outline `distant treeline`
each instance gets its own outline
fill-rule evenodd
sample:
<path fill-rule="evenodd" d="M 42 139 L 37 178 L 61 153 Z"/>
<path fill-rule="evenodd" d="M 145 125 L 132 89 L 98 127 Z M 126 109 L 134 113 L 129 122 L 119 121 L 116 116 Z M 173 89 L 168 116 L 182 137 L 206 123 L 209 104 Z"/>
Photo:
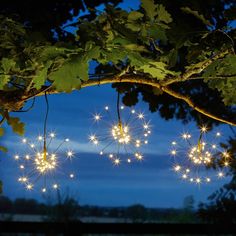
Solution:
<path fill-rule="evenodd" d="M 34 199 L 28 199 L 18 198 L 13 201 L 7 197 L 1 195 L 0 200 L 0 213 L 19 214 L 30 214 L 43 215 L 47 216 L 51 220 L 76 220 L 82 217 L 104 217 L 117 218 L 128 219 L 134 222 L 158 222 L 198 222 L 199 220 L 195 212 L 192 208 L 186 207 L 182 209 L 178 209 L 170 208 L 166 209 L 162 208 L 147 208 L 142 205 L 138 204 L 127 207 L 107 207 L 91 206 L 87 205 L 81 206 L 77 201 L 72 198 L 67 197 L 63 199 L 59 198 L 56 204 L 50 204 L 40 203 Z"/>

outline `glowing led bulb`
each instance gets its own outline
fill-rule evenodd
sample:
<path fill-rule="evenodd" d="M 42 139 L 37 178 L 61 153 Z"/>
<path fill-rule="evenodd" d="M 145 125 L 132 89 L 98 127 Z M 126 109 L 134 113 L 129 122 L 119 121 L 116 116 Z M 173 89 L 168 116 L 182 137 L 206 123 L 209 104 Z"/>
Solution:
<path fill-rule="evenodd" d="M 219 171 L 217 175 L 219 178 L 223 178 L 224 177 L 224 173 L 220 171 L 220 173 Z"/>
<path fill-rule="evenodd" d="M 42 136 L 38 136 L 38 140 L 41 141 L 43 140 L 43 137 Z"/>
<path fill-rule="evenodd" d="M 187 179 L 188 175 L 187 177 L 187 174 L 183 174 L 182 177 L 183 179 Z"/>
<path fill-rule="evenodd" d="M 116 165 L 119 165 L 120 163 L 120 159 L 118 158 L 117 157 L 114 161 L 115 166 Z"/>
<path fill-rule="evenodd" d="M 181 170 L 181 166 L 180 165 L 176 165 L 174 168 L 175 171 L 177 172 Z"/>
<path fill-rule="evenodd" d="M 71 180 L 73 177 L 74 179 L 74 174 L 72 172 L 70 175 Z"/>
<path fill-rule="evenodd" d="M 229 166 L 229 164 L 226 160 L 224 163 L 224 166 Z"/>
<path fill-rule="evenodd" d="M 46 192 L 46 188 L 42 188 L 42 192 L 45 193 Z"/>
<path fill-rule="evenodd" d="M 14 158 L 15 160 L 19 160 L 19 155 L 15 155 Z"/>
<path fill-rule="evenodd" d="M 26 187 L 27 190 L 32 190 L 33 189 L 33 185 L 31 184 L 27 184 Z"/>
<path fill-rule="evenodd" d="M 176 153 L 176 150 L 172 150 L 171 153 L 172 155 L 176 155 L 177 151 Z"/>
<path fill-rule="evenodd" d="M 26 143 L 27 141 L 26 137 L 25 139 L 24 137 L 22 140 L 23 143 Z"/>
<path fill-rule="evenodd" d="M 196 178 L 196 183 L 199 183 L 197 184 L 201 183 L 201 178 Z"/>
<path fill-rule="evenodd" d="M 139 113 L 138 116 L 139 119 L 144 119 L 144 114 L 143 113 Z"/>
<path fill-rule="evenodd" d="M 207 177 L 206 180 L 207 183 L 211 182 L 211 179 Z"/>
<path fill-rule="evenodd" d="M 109 107 L 107 106 L 105 106 L 105 110 L 109 110 Z"/>
<path fill-rule="evenodd" d="M 97 114 L 94 116 L 95 121 L 99 121 L 101 118 L 101 116 Z"/>
<path fill-rule="evenodd" d="M 73 157 L 74 153 L 72 151 L 68 151 L 67 154 L 68 157 Z"/>
<path fill-rule="evenodd" d="M 58 185 L 57 184 L 53 184 L 53 188 L 56 189 L 58 188 Z"/>
<path fill-rule="evenodd" d="M 202 126 L 200 130 L 202 131 L 200 132 L 204 132 L 202 133 L 207 132 L 207 127 L 206 126 Z"/>
<path fill-rule="evenodd" d="M 188 133 L 184 133 L 183 135 L 182 133 L 182 138 L 185 139 L 189 139 L 191 136 L 190 137 Z"/>

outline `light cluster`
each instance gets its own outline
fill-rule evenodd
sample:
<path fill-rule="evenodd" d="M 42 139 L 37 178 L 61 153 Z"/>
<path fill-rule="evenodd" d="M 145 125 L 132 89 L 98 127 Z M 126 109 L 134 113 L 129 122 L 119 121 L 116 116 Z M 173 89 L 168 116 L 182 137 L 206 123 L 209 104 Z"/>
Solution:
<path fill-rule="evenodd" d="M 148 144 L 148 138 L 151 133 L 150 121 L 146 121 L 144 113 L 138 112 L 133 109 L 127 108 L 129 107 L 120 106 L 120 119 L 117 118 L 116 112 L 112 112 L 108 106 L 105 106 L 104 111 L 98 114 L 93 115 L 93 127 L 96 131 L 89 136 L 89 140 L 98 148 L 98 151 L 101 156 L 107 156 L 111 160 L 114 165 L 118 165 L 124 161 L 131 164 L 134 160 L 139 161 L 143 160 L 143 155 L 140 150 L 143 146 Z"/>
<path fill-rule="evenodd" d="M 69 139 L 68 138 L 61 140 L 56 139 L 55 133 L 51 133 L 44 138 L 43 136 L 39 136 L 33 142 L 25 138 L 22 139 L 22 143 L 27 150 L 21 155 L 18 154 L 13 157 L 17 162 L 19 166 L 20 172 L 20 176 L 17 181 L 22 184 L 27 190 L 31 190 L 35 189 L 39 190 L 44 193 L 51 189 L 58 189 L 60 185 L 61 174 L 66 176 L 69 179 L 74 179 L 75 175 L 74 172 L 65 173 L 60 169 L 64 163 L 70 161 L 75 154 L 70 150 L 65 150 L 65 145 L 69 143 Z M 45 150 L 44 143 L 46 137 L 47 145 Z M 71 168 L 67 166 L 67 170 Z"/>
<path fill-rule="evenodd" d="M 171 149 L 170 154 L 172 155 L 174 164 L 173 170 L 184 180 L 194 183 L 198 184 L 205 183 L 210 183 L 213 179 L 217 179 L 225 177 L 225 168 L 229 167 L 230 158 L 230 154 L 225 150 L 218 144 L 220 140 L 221 134 L 220 132 L 217 132 L 212 135 L 213 131 L 210 133 L 205 125 L 198 130 L 196 136 L 189 133 L 183 133 L 180 138 L 178 142 L 174 141 L 171 144 Z M 217 169 L 217 174 L 209 168 L 214 165 Z"/>

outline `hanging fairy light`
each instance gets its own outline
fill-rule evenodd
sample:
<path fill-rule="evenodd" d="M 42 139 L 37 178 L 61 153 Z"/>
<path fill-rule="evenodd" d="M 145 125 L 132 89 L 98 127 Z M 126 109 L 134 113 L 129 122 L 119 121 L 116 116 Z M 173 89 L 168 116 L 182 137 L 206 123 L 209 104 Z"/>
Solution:
<path fill-rule="evenodd" d="M 118 92 L 117 105 L 115 112 L 108 106 L 105 106 L 103 111 L 99 113 L 93 115 L 93 122 L 96 127 L 92 127 L 96 130 L 89 137 L 90 142 L 97 147 L 100 155 L 108 157 L 114 165 L 120 165 L 124 161 L 128 163 L 132 163 L 134 161 L 142 161 L 144 157 L 141 151 L 142 147 L 148 144 L 148 140 L 151 130 L 150 121 L 147 121 L 144 113 L 137 111 L 128 107 L 120 106 L 119 98 L 119 94 Z"/>
<path fill-rule="evenodd" d="M 17 162 L 19 166 L 20 171 L 20 175 L 17 181 L 22 184 L 28 190 L 37 189 L 44 193 L 51 189 L 58 189 L 60 185 L 60 180 L 62 177 L 66 177 L 66 179 L 74 179 L 75 175 L 74 172 L 70 171 L 70 167 L 68 161 L 73 159 L 74 153 L 67 147 L 69 143 L 69 139 L 68 138 L 61 140 L 56 139 L 55 133 L 51 133 L 46 136 L 47 141 L 46 154 L 44 151 L 43 143 L 44 141 L 42 136 L 38 136 L 38 137 L 32 140 L 22 139 L 22 144 L 25 150 L 23 154 L 18 154 L 13 157 Z M 67 171 L 61 169 L 65 164 Z"/>
<path fill-rule="evenodd" d="M 198 133 L 196 136 L 187 132 L 183 133 L 178 140 L 171 143 L 171 149 L 170 153 L 173 158 L 174 165 L 173 170 L 184 180 L 194 183 L 198 184 L 205 183 L 210 183 L 214 177 L 218 179 L 225 177 L 225 171 L 228 167 L 230 162 L 230 154 L 220 146 L 219 141 L 220 143 L 221 133 L 217 132 L 213 134 L 209 132 L 206 126 L 202 126 L 197 132 Z M 216 170 L 212 171 L 209 167 L 214 166 Z"/>
<path fill-rule="evenodd" d="M 22 138 L 22 144 L 25 146 L 22 149 L 23 154 L 18 154 L 13 157 L 18 162 L 20 171 L 21 172 L 17 182 L 21 183 L 28 190 L 37 189 L 44 193 L 51 189 L 58 189 L 60 185 L 61 174 L 66 174 L 67 179 L 74 179 L 75 175 L 74 172 L 68 171 L 68 173 L 59 169 L 66 165 L 66 170 L 70 170 L 70 167 L 68 165 L 68 160 L 72 160 L 75 154 L 67 147 L 70 140 L 68 138 L 61 140 L 56 138 L 56 134 L 52 132 L 47 134 L 47 121 L 49 106 L 46 91 L 45 93 L 45 98 L 47 106 L 46 114 L 44 124 L 44 131 L 43 136 L 40 135 L 32 140 L 28 140 L 27 138 Z"/>

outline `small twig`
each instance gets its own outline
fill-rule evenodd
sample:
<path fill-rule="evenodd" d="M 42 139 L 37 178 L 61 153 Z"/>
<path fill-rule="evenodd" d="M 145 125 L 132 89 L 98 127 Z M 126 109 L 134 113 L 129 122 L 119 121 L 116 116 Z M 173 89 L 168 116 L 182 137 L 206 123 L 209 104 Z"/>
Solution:
<path fill-rule="evenodd" d="M 16 110 L 18 111 L 14 110 L 11 112 L 27 112 L 31 110 L 34 106 L 36 98 L 35 96 L 33 99 L 33 101 L 31 105 L 28 109 L 24 110 Z"/>
<path fill-rule="evenodd" d="M 6 117 L 4 115 L 0 121 L 0 126 L 2 126 L 2 125 L 6 119 Z"/>

